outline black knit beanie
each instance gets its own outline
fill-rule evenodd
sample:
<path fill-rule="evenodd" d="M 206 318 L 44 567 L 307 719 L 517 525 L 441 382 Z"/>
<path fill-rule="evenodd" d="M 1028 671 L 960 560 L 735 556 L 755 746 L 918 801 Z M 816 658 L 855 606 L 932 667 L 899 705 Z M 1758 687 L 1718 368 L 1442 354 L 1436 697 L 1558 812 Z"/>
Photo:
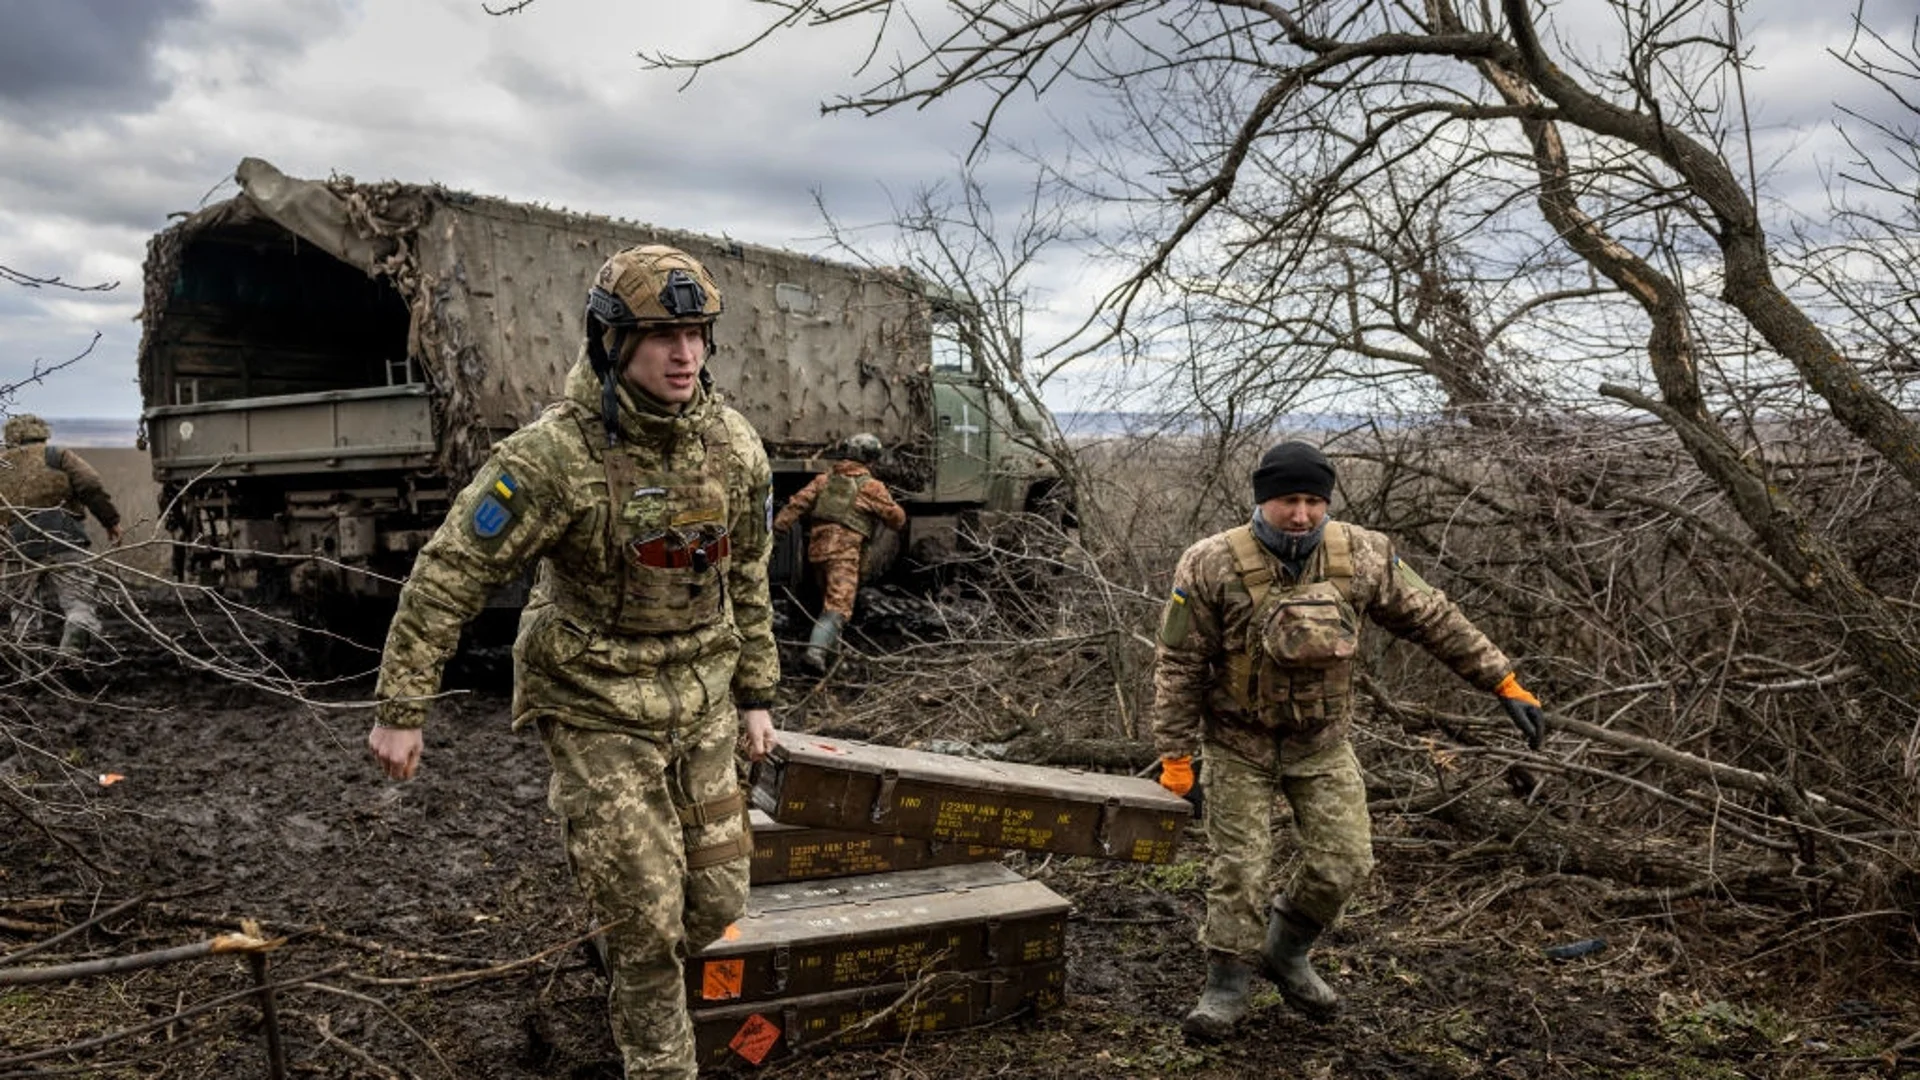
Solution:
<path fill-rule="evenodd" d="M 1284 495 L 1301 493 L 1331 500 L 1335 478 L 1334 467 L 1319 450 L 1303 442 L 1289 441 L 1274 446 L 1263 455 L 1259 465 L 1251 474 L 1255 504 Z"/>

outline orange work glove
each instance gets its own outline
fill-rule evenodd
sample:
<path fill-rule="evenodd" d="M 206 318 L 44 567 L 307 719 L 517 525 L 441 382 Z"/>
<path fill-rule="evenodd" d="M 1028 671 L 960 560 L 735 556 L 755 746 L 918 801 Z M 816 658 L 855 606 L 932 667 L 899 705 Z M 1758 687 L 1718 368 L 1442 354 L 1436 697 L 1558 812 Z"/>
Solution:
<path fill-rule="evenodd" d="M 1162 757 L 1159 779 L 1160 785 L 1176 796 L 1187 797 L 1194 787 L 1195 780 L 1192 768 L 1192 757 L 1188 755 Z"/>
<path fill-rule="evenodd" d="M 1536 750 L 1541 748 L 1546 732 L 1546 721 L 1537 698 L 1520 685 L 1515 674 L 1510 672 L 1493 690 L 1500 699 L 1510 718 L 1525 738 L 1529 747 Z"/>

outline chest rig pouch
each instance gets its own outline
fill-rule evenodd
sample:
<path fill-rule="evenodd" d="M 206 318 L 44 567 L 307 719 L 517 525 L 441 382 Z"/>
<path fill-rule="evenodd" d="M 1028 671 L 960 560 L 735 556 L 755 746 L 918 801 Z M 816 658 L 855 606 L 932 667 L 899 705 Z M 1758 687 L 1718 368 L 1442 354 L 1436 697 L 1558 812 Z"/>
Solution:
<path fill-rule="evenodd" d="M 862 478 L 833 473 L 829 475 L 826 484 L 816 499 L 811 514 L 814 519 L 839 525 L 870 539 L 875 531 L 875 521 L 872 515 L 859 510 L 856 502 Z"/>
<path fill-rule="evenodd" d="M 728 445 L 724 421 L 718 417 L 702 432 L 698 461 L 688 462 L 670 454 L 659 467 L 641 464 L 624 445 L 607 449 L 603 456 L 611 508 L 607 540 L 620 583 L 611 629 L 625 636 L 693 631 L 719 622 L 724 615 L 726 574 L 730 566 L 731 540 L 728 530 L 726 475 Z"/>
<path fill-rule="evenodd" d="M 1317 577 L 1310 562 L 1303 582 L 1275 587 L 1271 559 L 1262 553 L 1249 525 L 1231 531 L 1228 536 L 1238 572 L 1252 602 L 1242 650 L 1227 657 L 1227 681 L 1242 711 L 1265 727 L 1294 733 L 1316 730 L 1345 717 L 1351 710 L 1353 668 L 1361 640 L 1361 620 L 1351 601 L 1352 577 L 1351 537 L 1343 523 L 1329 522 L 1322 537 Z"/>

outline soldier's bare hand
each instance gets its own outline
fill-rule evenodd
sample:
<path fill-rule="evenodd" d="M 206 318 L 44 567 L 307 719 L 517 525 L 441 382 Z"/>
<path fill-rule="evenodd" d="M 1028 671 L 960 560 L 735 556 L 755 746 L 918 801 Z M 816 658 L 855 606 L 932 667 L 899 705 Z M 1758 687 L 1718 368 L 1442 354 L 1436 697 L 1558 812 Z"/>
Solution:
<path fill-rule="evenodd" d="M 764 709 L 742 709 L 739 714 L 743 730 L 742 745 L 749 760 L 755 762 L 763 760 L 778 741 L 770 712 Z"/>
<path fill-rule="evenodd" d="M 422 731 L 417 728 L 398 728 L 374 726 L 368 735 L 368 746 L 383 771 L 391 780 L 410 780 L 417 771 L 424 744 Z"/>

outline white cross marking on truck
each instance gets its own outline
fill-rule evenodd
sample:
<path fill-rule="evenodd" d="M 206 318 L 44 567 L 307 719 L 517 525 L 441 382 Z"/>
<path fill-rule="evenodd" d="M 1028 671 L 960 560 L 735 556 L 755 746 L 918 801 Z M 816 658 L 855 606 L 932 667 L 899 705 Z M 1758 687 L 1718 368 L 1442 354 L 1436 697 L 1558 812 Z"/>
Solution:
<path fill-rule="evenodd" d="M 970 454 L 970 438 L 972 434 L 978 434 L 981 429 L 970 422 L 970 409 L 968 403 L 962 402 L 962 422 L 952 426 L 951 430 L 962 435 L 963 445 L 963 454 Z"/>

